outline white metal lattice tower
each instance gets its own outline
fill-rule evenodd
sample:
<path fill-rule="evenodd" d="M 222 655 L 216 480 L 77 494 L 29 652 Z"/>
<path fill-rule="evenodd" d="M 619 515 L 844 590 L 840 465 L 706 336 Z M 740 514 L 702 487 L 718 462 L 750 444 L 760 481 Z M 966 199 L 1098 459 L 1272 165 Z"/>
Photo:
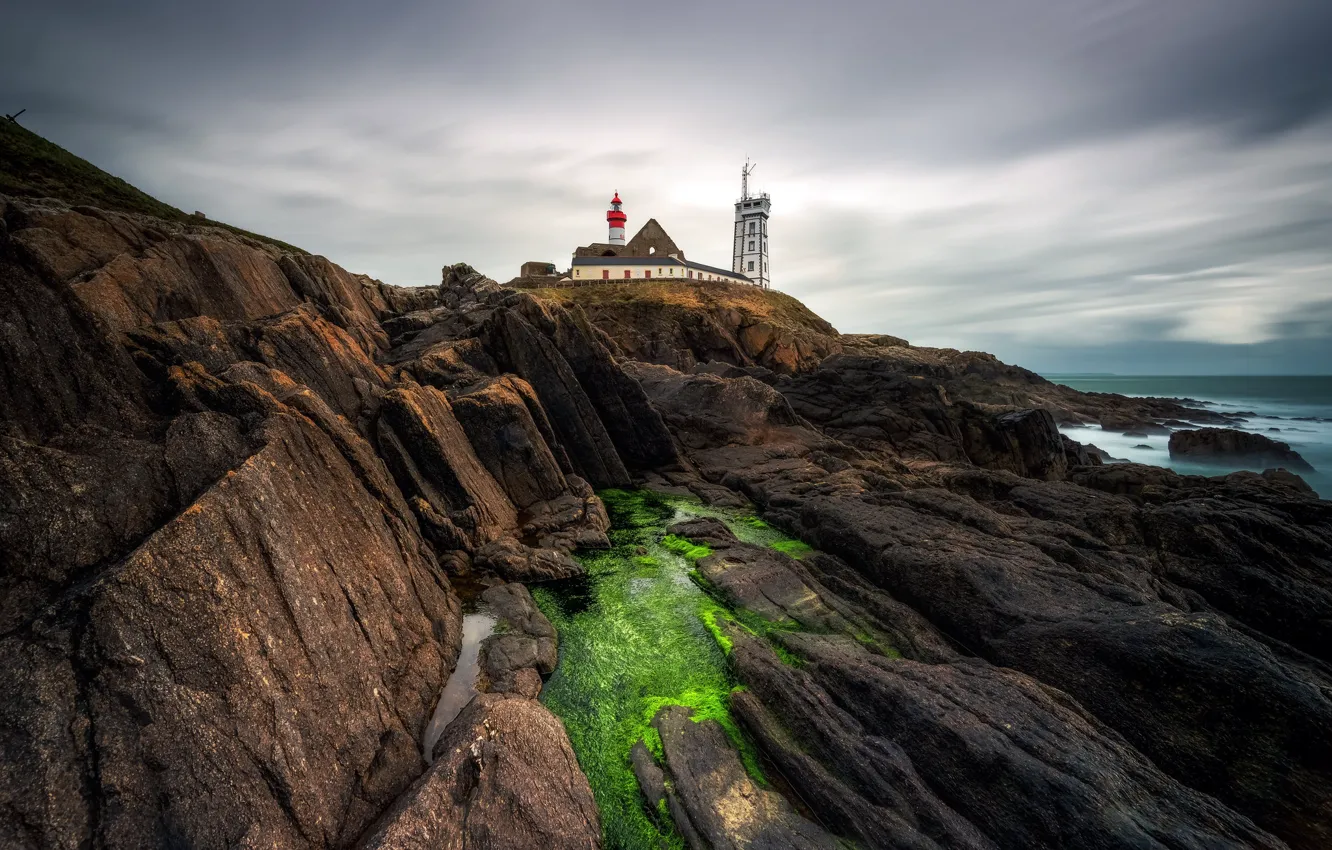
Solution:
<path fill-rule="evenodd" d="M 756 284 L 767 290 L 770 286 L 768 247 L 768 222 L 771 205 L 770 196 L 766 193 L 750 196 L 747 178 L 757 166 L 747 161 L 742 170 L 742 196 L 735 204 L 735 214 L 733 258 L 733 271 L 744 274 Z"/>

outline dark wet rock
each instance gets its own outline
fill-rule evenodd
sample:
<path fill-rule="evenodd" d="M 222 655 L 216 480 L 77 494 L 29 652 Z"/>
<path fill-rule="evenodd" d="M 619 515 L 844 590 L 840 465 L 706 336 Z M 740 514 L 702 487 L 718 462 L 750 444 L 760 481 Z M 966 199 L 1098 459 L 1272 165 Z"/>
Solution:
<path fill-rule="evenodd" d="M 409 788 L 362 838 L 357 846 L 366 850 L 433 850 L 437 848 L 548 848 L 552 850 L 587 850 L 601 847 L 601 831 L 597 808 L 560 721 L 534 700 L 497 694 L 479 694 L 447 728 L 434 750 L 435 759 L 429 770 Z"/>
<path fill-rule="evenodd" d="M 620 457 L 628 469 L 638 471 L 675 465 L 679 460 L 671 435 L 639 384 L 622 369 L 578 307 L 557 308 L 526 295 L 519 297 L 511 308 L 549 339 L 564 358 L 595 409 Z"/>
<path fill-rule="evenodd" d="M 1169 451 L 1172 458 L 1239 464 L 1252 464 L 1268 467 L 1282 467 L 1297 471 L 1312 472 L 1313 467 L 1285 443 L 1254 433 L 1222 428 L 1203 428 L 1194 430 L 1176 431 L 1170 436 Z"/>
<path fill-rule="evenodd" d="M 768 437 L 772 429 L 801 425 L 784 397 L 774 389 L 750 377 L 724 378 L 709 374 L 684 375 L 668 367 L 629 362 L 625 368 L 647 391 L 654 404 L 674 429 L 696 445 L 706 445 L 720 442 L 756 444 Z"/>
<path fill-rule="evenodd" d="M 481 461 L 505 490 L 515 507 L 521 510 L 539 502 L 557 498 L 568 491 L 568 483 L 546 439 L 550 427 L 531 387 L 522 379 L 506 377 L 496 379 L 479 390 L 453 398 L 453 410 Z"/>
<path fill-rule="evenodd" d="M 603 503 L 586 482 L 574 475 L 566 476 L 568 492 L 548 501 L 530 505 L 524 513 L 520 534 L 523 540 L 535 543 L 538 547 L 568 552 L 581 548 L 610 548 L 606 533 L 612 526 Z"/>
<path fill-rule="evenodd" d="M 1093 465 L 1100 465 L 1109 456 L 1095 446 L 1088 444 L 1083 444 L 1073 440 L 1065 435 L 1060 435 L 1065 458 L 1065 467 Z"/>
<path fill-rule="evenodd" d="M 1136 449 L 1147 450 L 1153 450 L 1152 446 L 1145 444 L 1139 444 L 1132 447 Z"/>
<path fill-rule="evenodd" d="M 1162 834 L 1183 847 L 1282 847 L 1282 843 L 1218 802 L 1170 779 L 1133 748 L 1063 695 L 1020 673 L 969 660 L 930 665 L 875 656 L 848 639 L 793 633 L 782 637 L 807 660 L 803 668 L 786 667 L 757 642 L 737 634 L 735 661 L 750 690 L 736 701 L 739 711 L 764 739 L 778 742 L 778 758 L 811 783 L 812 792 L 830 801 L 851 833 L 868 832 L 871 841 L 898 834 L 913 840 L 883 846 L 1120 847 L 1152 846 Z M 956 793 L 962 787 L 985 788 L 984 794 Z M 1075 817 L 1050 816 L 1054 811 L 1076 811 Z"/>
<path fill-rule="evenodd" d="M 1065 445 L 1052 415 L 1047 410 L 1029 409 L 1000 414 L 990 419 L 974 416 L 962 416 L 960 424 L 967 458 L 977 465 L 990 469 L 1008 470 L 1022 476 L 1047 480 L 1057 480 L 1063 477 L 1068 467 Z"/>
<path fill-rule="evenodd" d="M 791 848 L 837 848 L 838 841 L 824 829 L 800 816 L 780 794 L 760 787 L 748 776 L 736 751 L 731 747 L 721 726 L 713 719 L 693 721 L 691 709 L 673 705 L 658 712 L 651 723 L 660 733 L 669 783 L 667 792 L 669 809 L 682 834 L 698 838 L 690 846 L 702 848 L 764 848 L 768 850 Z"/>
<path fill-rule="evenodd" d="M 484 680 L 479 689 L 484 691 L 516 693 L 534 700 L 540 692 L 542 676 L 553 672 L 558 662 L 558 641 L 555 629 L 550 622 L 537 608 L 527 588 L 519 583 L 510 583 L 486 589 L 481 598 L 498 620 L 497 631 L 483 642 L 480 649 L 480 667 Z"/>
<path fill-rule="evenodd" d="M 522 582 L 537 582 L 570 577 L 584 573 L 584 568 L 565 551 L 528 546 L 511 537 L 505 537 L 481 547 L 476 551 L 473 561 L 476 568 L 494 573 L 507 581 Z"/>

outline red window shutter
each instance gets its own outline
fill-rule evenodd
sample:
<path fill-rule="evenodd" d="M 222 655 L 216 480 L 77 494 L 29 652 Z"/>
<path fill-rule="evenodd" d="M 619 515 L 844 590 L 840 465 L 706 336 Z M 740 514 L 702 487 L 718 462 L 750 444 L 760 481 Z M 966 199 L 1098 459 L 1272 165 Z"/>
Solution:
<path fill-rule="evenodd" d="M 644 274 L 645 278 L 650 279 L 651 277 L 651 272 L 649 268 L 648 270 L 644 270 Z"/>
<path fill-rule="evenodd" d="M 609 279 L 610 275 L 609 269 L 603 269 L 603 279 Z"/>
<path fill-rule="evenodd" d="M 624 275 L 624 279 L 629 279 L 631 276 L 631 271 L 629 270 L 625 270 Z"/>

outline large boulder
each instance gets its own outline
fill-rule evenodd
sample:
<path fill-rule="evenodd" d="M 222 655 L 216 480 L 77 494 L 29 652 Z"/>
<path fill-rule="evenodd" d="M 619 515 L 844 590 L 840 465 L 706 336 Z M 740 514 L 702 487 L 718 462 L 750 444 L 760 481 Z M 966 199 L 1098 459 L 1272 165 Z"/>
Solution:
<path fill-rule="evenodd" d="M 358 845 L 363 850 L 434 850 L 438 848 L 544 848 L 548 850 L 594 850 L 602 846 L 599 814 L 587 780 L 579 768 L 562 723 L 536 701 L 498 694 L 478 694 L 447 729 L 435 747 L 432 767 L 365 833 Z"/>
<path fill-rule="evenodd" d="M 1287 444 L 1256 433 L 1223 428 L 1202 428 L 1176 431 L 1170 435 L 1169 452 L 1172 458 L 1194 460 L 1240 466 L 1280 467 L 1303 472 L 1312 472 L 1314 468 Z"/>

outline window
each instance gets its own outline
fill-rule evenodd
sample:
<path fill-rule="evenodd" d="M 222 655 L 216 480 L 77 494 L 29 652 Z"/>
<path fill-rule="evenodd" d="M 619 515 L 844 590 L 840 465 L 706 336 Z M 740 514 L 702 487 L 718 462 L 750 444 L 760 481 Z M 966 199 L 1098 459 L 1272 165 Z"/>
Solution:
<path fill-rule="evenodd" d="M 603 279 L 608 280 L 610 276 L 610 269 L 603 269 Z"/>
<path fill-rule="evenodd" d="M 658 268 L 657 272 L 658 276 L 661 276 L 662 274 L 662 269 L 660 268 Z"/>
<path fill-rule="evenodd" d="M 575 277 L 580 277 L 581 275 L 581 270 L 576 269 L 575 272 Z"/>
<path fill-rule="evenodd" d="M 624 273 L 624 278 L 626 279 L 630 279 L 631 277 L 631 271 L 627 269 L 626 269 Z"/>
<path fill-rule="evenodd" d="M 747 270 L 751 272 L 754 271 L 755 264 L 754 261 L 749 261 L 748 264 L 748 268 Z"/>
<path fill-rule="evenodd" d="M 687 270 L 687 277 L 688 279 L 692 279 L 694 274 L 692 270 Z"/>
<path fill-rule="evenodd" d="M 671 267 L 669 270 L 669 274 L 672 276 L 674 276 L 674 267 Z"/>
<path fill-rule="evenodd" d="M 755 251 L 755 240 L 749 240 L 748 245 L 748 251 Z"/>
<path fill-rule="evenodd" d="M 644 272 L 644 277 L 648 279 L 650 279 L 652 274 L 650 269 L 645 269 Z"/>
<path fill-rule="evenodd" d="M 756 222 L 750 221 L 748 227 L 748 232 L 753 235 L 756 231 Z"/>

